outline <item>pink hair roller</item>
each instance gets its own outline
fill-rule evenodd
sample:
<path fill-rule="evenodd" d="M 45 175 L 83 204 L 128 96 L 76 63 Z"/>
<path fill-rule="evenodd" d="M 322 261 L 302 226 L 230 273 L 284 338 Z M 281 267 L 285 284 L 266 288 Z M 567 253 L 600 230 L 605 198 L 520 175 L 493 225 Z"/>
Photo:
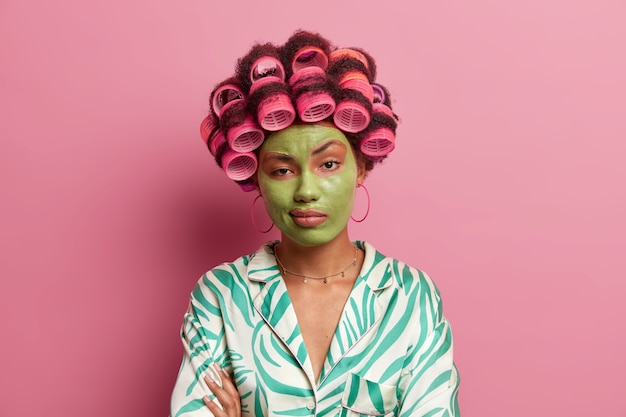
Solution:
<path fill-rule="evenodd" d="M 328 58 L 323 50 L 317 47 L 309 46 L 305 46 L 296 52 L 292 61 L 292 71 L 295 73 L 305 68 L 312 67 L 317 67 L 325 71 L 328 65 Z"/>
<path fill-rule="evenodd" d="M 290 97 L 286 94 L 282 92 L 277 92 L 260 101 L 257 111 L 257 118 L 262 128 L 271 131 L 281 130 L 291 125 L 295 119 L 296 115 Z M 258 88 L 271 83 L 284 83 L 278 77 L 268 76 L 257 81 L 253 84 L 250 90 L 251 95 Z"/>
<path fill-rule="evenodd" d="M 318 82 L 324 82 L 326 79 L 326 73 L 322 68 L 311 66 L 313 67 L 307 67 L 300 70 L 292 75 L 289 81 L 289 83 L 292 89 L 305 87 Z"/>
<path fill-rule="evenodd" d="M 244 118 L 243 122 L 229 129 L 227 133 L 227 140 L 231 149 L 238 152 L 249 152 L 259 147 L 263 143 L 264 137 L 264 132 L 259 127 L 252 117 L 248 115 Z"/>
<path fill-rule="evenodd" d="M 237 181 L 242 181 L 252 177 L 255 173 L 258 165 L 256 156 L 252 152 L 240 153 L 229 149 L 224 154 L 221 160 L 223 169 L 228 178 Z"/>
<path fill-rule="evenodd" d="M 374 130 L 362 139 L 360 146 L 361 151 L 366 155 L 371 156 L 378 157 L 386 155 L 395 149 L 395 133 L 389 128 L 385 127 L 381 127 Z M 381 113 L 386 115 L 393 119 L 396 119 L 392 111 L 387 105 L 380 103 L 373 103 L 373 113 Z"/>
<path fill-rule="evenodd" d="M 370 132 L 367 136 L 363 138 L 360 144 L 360 149 L 363 154 L 370 156 L 379 157 L 389 154 L 395 147 L 395 135 L 392 130 L 386 127 L 381 127 Z"/>
<path fill-rule="evenodd" d="M 300 118 L 303 122 L 314 123 L 325 119 L 332 115 L 335 110 L 336 103 L 330 94 L 326 93 L 310 92 L 306 92 L 297 97 L 296 104 Z"/>
<path fill-rule="evenodd" d="M 217 125 L 215 118 L 211 114 L 202 120 L 200 127 L 200 134 L 202 139 L 204 143 L 208 145 L 209 137 Z"/>
<path fill-rule="evenodd" d="M 284 68 L 282 64 L 277 58 L 270 56 L 264 56 L 257 59 L 252 65 L 250 75 L 250 80 L 254 83 L 263 78 L 270 77 L 275 77 L 283 81 L 285 80 L 285 73 Z"/>
<path fill-rule="evenodd" d="M 336 103 L 330 94 L 325 91 L 311 91 L 300 94 L 296 99 L 296 106 L 301 120 L 310 123 L 321 121 L 332 115 L 335 110 Z M 303 88 L 311 84 L 318 82 L 324 82 L 326 79 L 326 74 L 324 70 L 319 67 L 306 67 L 297 72 L 291 77 L 290 82 L 292 89 Z"/>
<path fill-rule="evenodd" d="M 358 102 L 351 100 L 347 100 L 339 103 L 337 106 L 333 117 L 335 125 L 341 130 L 352 133 L 357 133 L 365 129 L 370 124 L 370 115 L 367 109 Z"/>
<path fill-rule="evenodd" d="M 372 108 L 373 112 L 382 113 L 394 119 L 395 119 L 395 117 L 391 109 L 386 105 L 382 103 L 374 103 Z"/>
<path fill-rule="evenodd" d="M 210 153 L 214 156 L 216 155 L 218 149 L 225 144 L 226 144 L 226 140 L 221 130 L 217 130 L 213 136 L 209 139 L 208 145 Z"/>
<path fill-rule="evenodd" d="M 360 72 L 356 71 L 352 71 L 344 75 L 341 79 L 339 83 L 340 87 L 346 89 L 350 89 L 355 90 L 360 92 L 372 103 L 374 99 L 374 90 L 366 76 Z"/>
<path fill-rule="evenodd" d="M 239 87 L 233 84 L 226 84 L 217 89 L 213 95 L 212 105 L 213 109 L 218 116 L 221 117 L 225 110 L 233 104 L 240 101 L 244 99 L 244 95 Z"/>

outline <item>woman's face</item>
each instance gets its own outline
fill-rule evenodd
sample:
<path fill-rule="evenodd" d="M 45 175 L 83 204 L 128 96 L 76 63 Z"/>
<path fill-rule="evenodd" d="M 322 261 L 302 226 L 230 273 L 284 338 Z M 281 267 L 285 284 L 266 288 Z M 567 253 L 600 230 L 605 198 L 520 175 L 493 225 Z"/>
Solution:
<path fill-rule="evenodd" d="M 357 165 L 350 143 L 341 131 L 328 125 L 316 124 L 294 125 L 270 135 L 261 147 L 259 159 L 260 163 L 257 173 L 258 186 L 268 213 L 283 235 L 304 246 L 318 245 L 330 242 L 345 230 L 352 211 L 356 185 L 364 180 L 365 170 Z"/>

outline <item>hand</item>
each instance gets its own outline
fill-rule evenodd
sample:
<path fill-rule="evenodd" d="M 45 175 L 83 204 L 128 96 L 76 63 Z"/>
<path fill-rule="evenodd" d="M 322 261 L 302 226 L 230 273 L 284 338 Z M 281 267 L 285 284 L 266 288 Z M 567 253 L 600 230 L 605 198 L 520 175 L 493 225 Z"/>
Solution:
<path fill-rule="evenodd" d="M 204 402 L 215 417 L 241 417 L 241 403 L 239 394 L 234 383 L 227 373 L 215 363 L 214 367 L 221 379 L 221 385 L 210 377 L 210 373 L 203 377 L 208 387 L 222 406 L 221 408 L 216 401 L 211 399 L 207 396 L 202 397 Z"/>

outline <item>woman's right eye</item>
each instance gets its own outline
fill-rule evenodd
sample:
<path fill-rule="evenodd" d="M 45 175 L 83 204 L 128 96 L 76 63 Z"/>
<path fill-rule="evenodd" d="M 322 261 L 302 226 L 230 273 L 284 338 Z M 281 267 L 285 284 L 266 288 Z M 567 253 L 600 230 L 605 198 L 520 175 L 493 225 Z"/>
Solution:
<path fill-rule="evenodd" d="M 290 169 L 286 168 L 279 168 L 274 170 L 273 169 L 272 174 L 275 176 L 283 176 L 288 175 L 291 171 Z"/>

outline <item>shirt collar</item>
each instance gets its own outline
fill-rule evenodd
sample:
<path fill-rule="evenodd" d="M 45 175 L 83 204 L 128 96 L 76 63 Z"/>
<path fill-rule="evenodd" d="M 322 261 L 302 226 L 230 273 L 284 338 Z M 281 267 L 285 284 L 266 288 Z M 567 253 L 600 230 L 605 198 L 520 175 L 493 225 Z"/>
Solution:
<path fill-rule="evenodd" d="M 359 276 L 368 282 L 373 291 L 377 291 L 389 287 L 392 283 L 391 264 L 391 260 L 379 252 L 370 244 L 364 241 L 354 241 L 353 243 L 360 249 L 364 250 L 365 254 L 364 261 Z M 280 242 L 277 240 L 264 243 L 250 258 L 247 268 L 248 277 L 252 281 L 266 283 L 280 278 L 280 272 L 274 254 L 274 246 Z"/>

